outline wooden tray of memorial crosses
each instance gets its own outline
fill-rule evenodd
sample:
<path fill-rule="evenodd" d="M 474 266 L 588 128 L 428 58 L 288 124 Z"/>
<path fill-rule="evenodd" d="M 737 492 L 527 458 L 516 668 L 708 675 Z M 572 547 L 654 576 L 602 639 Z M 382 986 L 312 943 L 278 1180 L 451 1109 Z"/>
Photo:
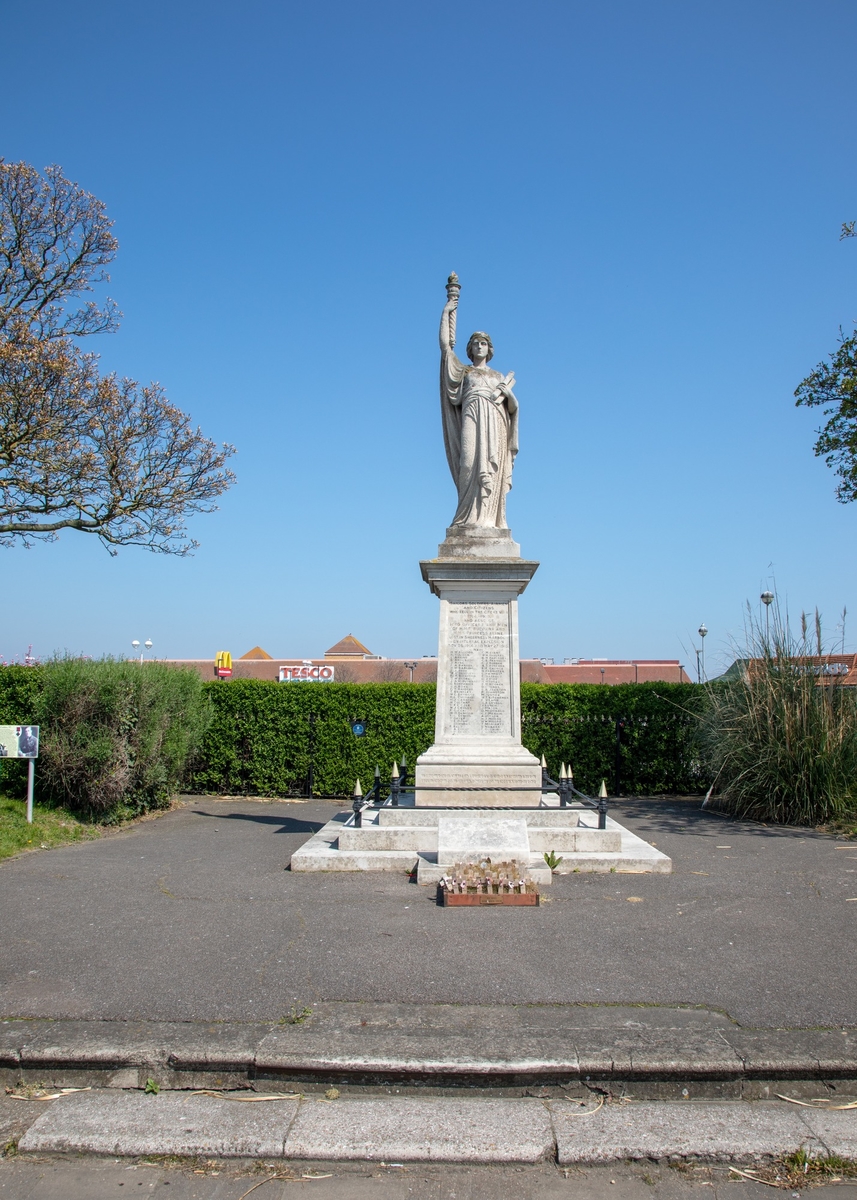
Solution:
<path fill-rule="evenodd" d="M 477 863 L 455 863 L 438 882 L 438 901 L 444 907 L 497 905 L 510 906 L 539 906 L 539 887 L 527 874 L 526 869 L 517 861 L 506 861 L 494 864 L 488 857 Z"/>

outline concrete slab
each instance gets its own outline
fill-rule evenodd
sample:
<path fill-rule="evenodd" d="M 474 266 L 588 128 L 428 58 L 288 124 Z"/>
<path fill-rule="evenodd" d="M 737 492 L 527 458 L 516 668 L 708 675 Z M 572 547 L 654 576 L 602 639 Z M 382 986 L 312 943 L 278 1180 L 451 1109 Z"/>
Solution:
<path fill-rule="evenodd" d="M 535 1163 L 553 1152 L 554 1140 L 550 1116 L 544 1104 L 537 1100 L 388 1099 L 340 1100 L 330 1103 L 304 1102 L 285 1142 L 285 1156 L 300 1159 L 429 1162 L 506 1162 Z"/>
<path fill-rule="evenodd" d="M 561 1166 L 681 1158 L 724 1162 L 759 1161 L 805 1148 L 812 1153 L 857 1157 L 857 1117 L 854 1112 L 799 1109 L 780 1102 L 610 1102 L 599 1107 L 595 1095 L 581 1100 L 498 1099 L 401 1096 L 326 1099 L 318 1096 L 248 1103 L 233 1099 L 174 1092 L 149 1097 L 142 1093 L 105 1090 L 74 1094 L 42 1106 L 24 1106 L 25 1129 L 17 1146 L 21 1154 L 88 1154 L 127 1157 L 163 1155 L 371 1162 L 532 1163 L 554 1158 Z"/>
<path fill-rule="evenodd" d="M 489 857 L 494 861 L 516 860 L 526 865 L 530 859 L 530 849 L 526 821 L 509 817 L 497 818 L 475 813 L 469 816 L 441 817 L 438 822 L 437 845 L 437 862 L 441 867 L 459 862 L 476 862 L 482 857 Z"/>
<path fill-rule="evenodd" d="M 592 1101 L 582 1106 L 578 1101 L 550 1102 L 560 1165 L 606 1162 L 625 1159 L 651 1159 L 679 1157 L 740 1161 L 759 1159 L 793 1151 L 803 1145 L 820 1145 L 795 1110 L 786 1110 L 782 1103 L 716 1103 L 694 1102 L 665 1104 L 641 1102 L 606 1104 L 596 1112 Z"/>
<path fill-rule="evenodd" d="M 591 849 L 585 848 L 584 830 L 590 830 L 592 834 L 597 835 L 597 815 L 588 811 L 581 815 L 578 835 L 580 848 L 574 856 L 567 855 L 557 869 L 557 874 L 568 874 L 576 871 L 585 872 L 649 873 L 666 874 L 672 872 L 672 860 L 660 850 L 608 816 L 606 824 L 609 832 L 620 834 L 620 849 L 616 852 L 606 852 L 598 846 L 597 840 L 590 843 Z"/>
<path fill-rule="evenodd" d="M 338 840 L 338 851 L 380 850 L 436 851 L 438 846 L 438 826 L 410 826 L 378 825 L 373 823 L 359 828 L 345 828 L 341 830 Z"/>
<path fill-rule="evenodd" d="M 528 826 L 530 849 L 534 852 L 543 852 L 553 851 L 557 853 L 577 852 L 598 853 L 619 853 L 621 849 L 621 833 L 616 830 L 590 830 L 579 828 L 546 827 L 530 824 Z"/>
<path fill-rule="evenodd" d="M 289 1099 L 260 1103 L 248 1103 L 172 1091 L 149 1096 L 141 1092 L 92 1091 L 73 1094 L 52 1102 L 19 1141 L 19 1152 L 65 1152 L 133 1156 L 154 1154 L 191 1156 L 204 1155 L 231 1157 L 282 1157 L 284 1140 L 298 1108 L 298 1101 Z"/>
<path fill-rule="evenodd" d="M 857 1159 L 857 1110 L 829 1111 L 800 1108 L 800 1114 L 807 1127 L 824 1147 L 828 1154 L 850 1159 Z"/>

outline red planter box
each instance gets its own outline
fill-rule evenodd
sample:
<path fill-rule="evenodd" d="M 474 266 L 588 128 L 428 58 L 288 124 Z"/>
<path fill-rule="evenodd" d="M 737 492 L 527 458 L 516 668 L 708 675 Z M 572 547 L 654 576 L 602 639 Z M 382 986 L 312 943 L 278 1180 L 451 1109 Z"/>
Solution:
<path fill-rule="evenodd" d="M 520 893 L 498 894 L 479 893 L 473 894 L 449 892 L 445 889 L 439 889 L 441 894 L 441 903 L 443 907 L 496 905 L 511 906 L 539 906 L 539 893 Z"/>

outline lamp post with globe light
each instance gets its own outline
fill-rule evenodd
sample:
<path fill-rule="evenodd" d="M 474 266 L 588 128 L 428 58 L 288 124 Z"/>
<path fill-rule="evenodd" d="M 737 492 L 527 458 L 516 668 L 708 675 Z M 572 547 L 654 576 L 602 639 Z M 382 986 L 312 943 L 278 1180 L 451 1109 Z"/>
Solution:
<path fill-rule="evenodd" d="M 142 665 L 144 660 L 144 652 L 152 649 L 153 643 L 151 639 L 147 639 L 144 644 L 144 650 L 140 649 L 140 665 Z M 135 639 L 131 643 L 135 653 L 140 646 L 139 640 Z"/>
<path fill-rule="evenodd" d="M 698 661 L 698 682 L 706 682 L 704 651 L 704 640 L 708 632 L 704 622 L 702 622 L 698 630 L 698 634 L 702 640 L 701 647 L 701 677 L 700 679 L 699 660 Z"/>
<path fill-rule="evenodd" d="M 761 593 L 760 598 L 761 602 L 765 605 L 766 629 L 766 650 L 769 637 L 769 615 L 770 607 L 774 600 L 774 595 L 770 590 L 766 590 Z"/>

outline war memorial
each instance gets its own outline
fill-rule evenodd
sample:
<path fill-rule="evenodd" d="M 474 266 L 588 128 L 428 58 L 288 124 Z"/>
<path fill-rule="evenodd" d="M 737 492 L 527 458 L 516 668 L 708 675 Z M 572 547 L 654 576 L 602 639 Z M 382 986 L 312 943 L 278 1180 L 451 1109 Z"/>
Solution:
<path fill-rule="evenodd" d="M 443 429 L 458 507 L 436 556 L 419 565 L 440 607 L 435 735 L 411 775 L 394 763 L 387 788 L 355 794 L 350 811 L 332 813 L 331 800 L 194 795 L 163 816 L 104 840 L 19 858 L 5 866 L 3 902 L 9 930 L 0 982 L 5 1014 L 0 1024 L 0 1129 L 14 1153 L 0 1168 L 2 1195 L 114 1195 L 121 1186 L 168 1185 L 177 1198 L 293 1194 L 306 1183 L 318 1197 L 478 1195 L 679 1197 L 732 1176 L 751 1187 L 804 1185 L 808 1164 L 825 1164 L 838 1187 L 857 1156 L 854 1113 L 857 1059 L 841 900 L 857 864 L 853 843 L 818 831 L 772 829 L 702 811 L 698 796 L 616 798 L 614 808 L 642 837 L 609 816 L 606 798 L 579 793 L 565 767 L 556 781 L 521 742 L 517 603 L 538 568 L 513 542 L 504 511 L 519 437 L 514 377 L 491 370 L 492 342 L 483 332 L 469 338 L 467 368 L 454 356 L 458 280 L 451 276 L 441 325 Z M 445 913 L 417 883 L 438 885 L 438 900 L 521 903 L 516 913 Z M 81 1190 L 33 1191 L 61 1175 Z M 551 897 L 538 892 L 559 873 Z"/>
<path fill-rule="evenodd" d="M 414 788 L 398 787 L 398 765 L 392 769 L 396 784 L 384 804 L 364 804 L 358 787 L 352 813 L 339 814 L 292 856 L 291 871 L 413 871 L 421 884 L 437 884 L 461 863 L 514 863 L 534 885 L 550 883 L 553 871 L 670 872 L 671 859 L 614 821 L 576 790 L 565 774 L 556 782 L 521 742 L 518 601 L 539 567 L 538 562 L 524 558 L 507 525 L 506 506 L 518 446 L 519 410 L 514 373 L 503 374 L 489 366 L 495 351 L 489 334 L 475 331 L 467 341 L 468 366 L 455 355 L 459 279 L 451 274 L 440 324 L 440 401 L 445 452 L 457 494 L 457 508 L 436 557 L 420 562 L 422 577 L 440 603 L 435 741 L 417 760 Z"/>

